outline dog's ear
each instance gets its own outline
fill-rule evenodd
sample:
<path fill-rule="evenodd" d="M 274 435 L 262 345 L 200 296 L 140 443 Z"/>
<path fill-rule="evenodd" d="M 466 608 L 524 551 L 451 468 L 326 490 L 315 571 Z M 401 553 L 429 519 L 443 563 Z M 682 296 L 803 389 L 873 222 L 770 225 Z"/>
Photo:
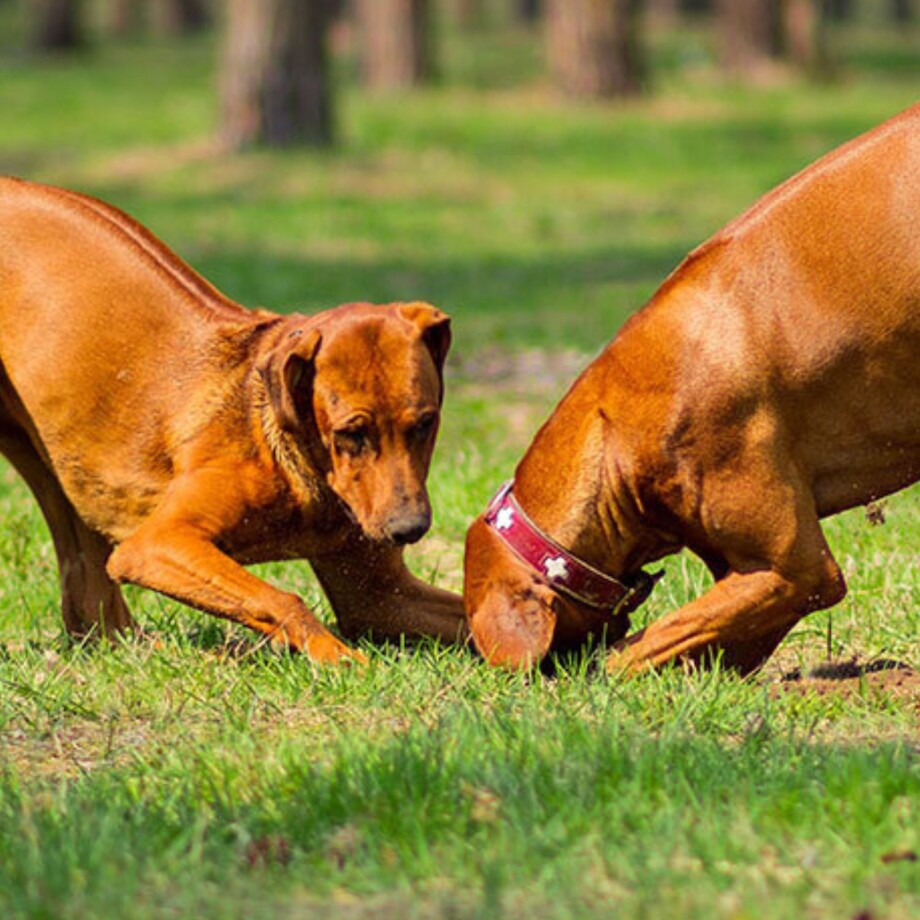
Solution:
<path fill-rule="evenodd" d="M 451 342 L 450 317 L 442 311 L 424 302 L 413 302 L 398 305 L 398 312 L 401 317 L 415 325 L 431 355 L 441 380 L 441 397 L 443 400 L 443 368 Z"/>
<path fill-rule="evenodd" d="M 288 432 L 298 432 L 303 428 L 304 420 L 311 418 L 312 386 L 314 371 L 314 361 L 321 342 L 321 333 L 315 329 L 307 331 L 295 330 L 278 344 L 259 371 L 266 389 L 270 405 L 280 428 Z"/>

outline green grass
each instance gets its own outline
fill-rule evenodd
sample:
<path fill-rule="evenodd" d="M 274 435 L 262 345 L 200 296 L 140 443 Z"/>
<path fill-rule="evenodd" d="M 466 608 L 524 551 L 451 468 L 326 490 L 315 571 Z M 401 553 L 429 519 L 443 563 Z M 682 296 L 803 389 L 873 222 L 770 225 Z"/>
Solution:
<path fill-rule="evenodd" d="M 918 666 L 920 490 L 890 498 L 885 527 L 870 527 L 858 510 L 827 522 L 828 537 L 851 585 L 843 604 L 805 620 L 783 645 L 778 663 L 758 680 L 677 671 L 626 683 L 607 678 L 591 653 L 562 662 L 555 678 L 491 672 L 471 655 L 434 647 L 371 649 L 365 670 L 327 670 L 258 649 L 247 634 L 144 591 L 126 592 L 148 638 L 102 647 L 71 647 L 62 635 L 54 553 L 35 503 L 5 464 L 0 471 L 0 908 L 3 917 L 673 917 L 913 917 L 920 905 L 920 789 L 918 699 L 884 694 L 868 680 L 844 693 L 801 695 L 775 682 L 780 671 L 833 658 L 894 658 Z M 215 149 L 211 42 L 107 44 L 76 60 L 34 61 L 12 50 L 17 23 L 0 3 L 0 170 L 96 193 L 136 215 L 227 292 L 247 304 L 313 310 L 344 300 L 423 297 L 446 307 L 456 319 L 446 418 L 431 478 L 435 532 L 410 555 L 420 573 L 459 588 L 463 533 L 576 373 L 687 251 L 777 182 L 830 148 L 915 101 L 919 69 L 912 39 L 869 26 L 838 36 L 846 58 L 839 81 L 815 88 L 788 78 L 762 87 L 724 86 L 715 78 L 708 38 L 697 26 L 655 37 L 657 83 L 651 100 L 617 107 L 579 106 L 554 97 L 540 73 L 537 37 L 496 27 L 467 37 L 448 34 L 441 85 L 398 98 L 367 99 L 347 81 L 353 64 L 342 61 L 341 148 L 333 154 L 297 151 L 229 156 Z M 704 589 L 708 578 L 694 559 L 674 557 L 639 622 L 661 615 Z M 262 566 L 261 573 L 324 607 L 307 565 Z"/>

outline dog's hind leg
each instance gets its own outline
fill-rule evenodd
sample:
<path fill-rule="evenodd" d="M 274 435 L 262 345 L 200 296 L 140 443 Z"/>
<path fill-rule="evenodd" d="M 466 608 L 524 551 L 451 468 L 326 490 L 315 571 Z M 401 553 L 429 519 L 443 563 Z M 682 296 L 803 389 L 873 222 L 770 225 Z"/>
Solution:
<path fill-rule="evenodd" d="M 77 638 L 96 633 L 108 635 L 132 629 L 132 619 L 119 588 L 108 575 L 105 567 L 112 548 L 105 538 L 88 528 L 75 511 L 57 481 L 22 432 L 6 430 L 0 431 L 0 451 L 7 457 L 29 486 L 39 504 L 51 533 L 59 567 L 62 598 L 62 614 L 68 633 Z"/>

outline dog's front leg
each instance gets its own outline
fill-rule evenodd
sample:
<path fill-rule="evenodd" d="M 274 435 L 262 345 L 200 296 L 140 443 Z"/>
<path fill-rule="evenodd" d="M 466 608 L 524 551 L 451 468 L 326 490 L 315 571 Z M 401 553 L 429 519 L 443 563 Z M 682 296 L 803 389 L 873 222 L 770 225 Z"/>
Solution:
<path fill-rule="evenodd" d="M 787 633 L 806 614 L 835 604 L 846 594 L 845 582 L 824 538 L 809 494 L 802 488 L 795 489 L 791 479 L 776 488 L 751 489 L 751 494 L 761 494 L 764 502 L 753 508 L 742 504 L 718 508 L 714 499 L 707 518 L 710 523 L 709 544 L 720 561 L 706 560 L 718 580 L 705 594 L 618 643 L 608 659 L 608 669 L 638 671 L 680 659 L 698 661 L 721 651 L 723 664 L 745 674 L 759 668 Z M 716 490 L 726 497 L 739 494 L 723 484 Z"/>
<path fill-rule="evenodd" d="M 805 611 L 806 599 L 789 580 L 771 570 L 743 574 L 732 573 L 699 598 L 652 623 L 644 629 L 618 643 L 608 659 L 608 669 L 636 671 L 665 664 L 677 659 L 700 660 L 706 655 L 722 651 L 724 664 L 746 673 L 757 668 L 772 652 L 783 637 Z"/>
<path fill-rule="evenodd" d="M 297 595 L 280 590 L 259 579 L 216 547 L 215 538 L 222 511 L 229 503 L 226 484 L 223 491 L 204 491 L 194 487 L 194 480 L 186 487 L 175 488 L 157 511 L 114 551 L 107 565 L 109 575 L 118 582 L 129 582 L 157 591 L 198 609 L 240 623 L 265 635 L 274 642 L 305 653 L 316 662 L 333 663 L 345 658 L 363 661 L 364 656 L 341 642 L 322 625 Z M 211 507 L 201 507 L 201 495 L 219 496 Z"/>
<path fill-rule="evenodd" d="M 404 564 L 402 548 L 371 543 L 363 537 L 357 537 L 336 553 L 312 559 L 311 564 L 335 612 L 342 634 L 351 639 L 369 635 L 381 639 L 434 637 L 449 643 L 466 641 L 468 634 L 461 596 L 426 583 L 412 575 Z"/>

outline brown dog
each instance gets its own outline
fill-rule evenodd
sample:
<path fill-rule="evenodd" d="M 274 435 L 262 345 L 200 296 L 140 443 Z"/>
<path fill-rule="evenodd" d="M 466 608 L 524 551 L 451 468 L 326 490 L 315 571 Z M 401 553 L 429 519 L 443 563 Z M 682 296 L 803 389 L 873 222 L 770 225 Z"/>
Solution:
<path fill-rule="evenodd" d="M 528 667 L 551 649 L 577 644 L 591 634 L 620 640 L 628 630 L 628 612 L 651 588 L 640 567 L 687 546 L 707 563 L 717 583 L 703 595 L 618 644 L 608 660 L 610 668 L 640 669 L 682 658 L 697 660 L 720 648 L 726 663 L 746 672 L 761 665 L 800 617 L 840 601 L 846 585 L 819 526 L 819 519 L 903 488 L 920 476 L 920 105 L 823 158 L 767 196 L 689 256 L 574 385 L 536 437 L 517 469 L 512 494 L 502 494 L 468 531 L 465 602 L 474 642 L 489 661 L 511 667 Z"/>
<path fill-rule="evenodd" d="M 139 225 L 112 207 L 82 195 L 11 179 L 0 179 L 0 447 L 34 491 L 51 531 L 60 566 L 65 624 L 73 634 L 124 629 L 132 623 L 116 582 L 134 582 L 206 611 L 244 624 L 321 662 L 356 655 L 324 628 L 298 597 L 271 586 L 243 569 L 243 564 L 280 559 L 309 558 L 348 638 L 371 631 L 378 637 L 425 634 L 452 640 L 464 629 L 461 599 L 413 578 L 402 563 L 402 548 L 427 532 L 431 511 L 424 483 L 438 427 L 443 388 L 441 373 L 450 338 L 448 316 L 426 304 L 347 305 L 313 316 L 251 312 L 226 299 Z"/>

